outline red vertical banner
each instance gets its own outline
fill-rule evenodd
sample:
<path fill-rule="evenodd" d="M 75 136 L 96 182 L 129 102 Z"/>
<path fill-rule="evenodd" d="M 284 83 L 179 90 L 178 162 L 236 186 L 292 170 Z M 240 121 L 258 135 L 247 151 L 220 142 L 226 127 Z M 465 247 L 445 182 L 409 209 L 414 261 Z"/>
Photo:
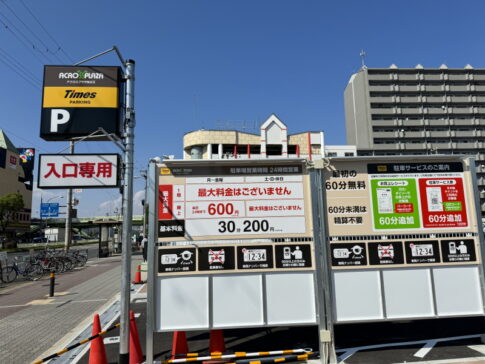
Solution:
<path fill-rule="evenodd" d="M 173 220 L 173 185 L 159 185 L 159 196 L 158 219 L 160 220 Z"/>
<path fill-rule="evenodd" d="M 460 176 L 459 178 L 427 178 L 419 179 L 419 186 L 423 220 L 423 224 L 424 228 L 468 227 L 468 223 L 465 197 L 463 184 L 463 180 Z"/>

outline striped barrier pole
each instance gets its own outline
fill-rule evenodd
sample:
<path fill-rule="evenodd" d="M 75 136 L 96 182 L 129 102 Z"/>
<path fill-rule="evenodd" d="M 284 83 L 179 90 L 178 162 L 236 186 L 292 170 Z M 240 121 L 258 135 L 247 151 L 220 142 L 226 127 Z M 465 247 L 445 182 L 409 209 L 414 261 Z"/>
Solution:
<path fill-rule="evenodd" d="M 165 364 L 170 364 L 191 362 L 200 361 L 217 360 L 224 359 L 243 358 L 247 358 L 265 356 L 279 355 L 300 354 L 305 354 L 312 353 L 312 349 L 293 349 L 291 350 L 281 350 L 275 351 L 255 352 L 250 353 L 242 352 L 237 352 L 233 354 L 212 353 L 208 356 L 201 356 L 197 353 L 188 353 L 186 358 L 174 359 L 170 359 L 162 362 Z"/>
<path fill-rule="evenodd" d="M 95 339 L 111 331 L 120 326 L 120 322 L 111 327 L 102 331 L 101 331 L 97 334 L 92 336 L 77 343 L 67 347 L 49 356 L 31 363 L 33 364 L 37 364 L 44 363 L 47 361 L 60 356 L 61 355 L 77 347 Z"/>

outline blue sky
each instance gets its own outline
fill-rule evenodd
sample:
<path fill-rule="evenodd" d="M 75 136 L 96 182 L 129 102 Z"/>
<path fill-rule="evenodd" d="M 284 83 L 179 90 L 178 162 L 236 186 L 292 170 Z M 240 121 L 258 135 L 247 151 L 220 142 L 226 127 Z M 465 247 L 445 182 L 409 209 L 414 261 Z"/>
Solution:
<path fill-rule="evenodd" d="M 485 46 L 483 25 L 484 1 L 422 1 L 226 0 L 166 0 L 162 1 L 86 0 L 81 2 L 52 0 L 0 0 L 0 98 L 2 107 L 0 125 L 17 146 L 34 146 L 42 153 L 56 153 L 65 147 L 66 143 L 46 142 L 39 138 L 39 121 L 41 98 L 41 81 L 44 64 L 70 64 L 117 45 L 124 57 L 136 60 L 136 176 L 152 156 L 171 154 L 181 158 L 183 134 L 192 130 L 217 128 L 218 122 L 259 124 L 274 112 L 288 125 L 290 133 L 312 130 L 325 130 L 327 144 L 346 144 L 342 93 L 350 75 L 360 68 L 359 51 L 364 48 L 368 67 L 388 67 L 392 62 L 401 67 L 414 67 L 418 62 L 427 67 L 437 67 L 442 63 L 461 68 L 469 63 L 476 67 L 484 67 Z M 113 211 L 120 197 L 117 190 L 83 191 L 80 195 L 79 216 L 100 215 Z M 108 142 L 78 144 L 77 151 L 86 153 L 117 151 Z M 112 53 L 91 63 L 101 65 L 118 65 L 118 59 Z M 56 42 L 48 36 L 21 2 L 31 10 Z M 64 191 L 43 191 L 44 199 L 64 193 Z M 38 210 L 40 191 L 35 194 L 33 214 Z M 143 181 L 136 180 L 135 192 L 142 190 Z M 13 71 L 4 62 L 16 68 L 29 82 Z M 139 193 L 134 212 L 140 212 Z M 57 43 L 64 51 L 57 51 Z"/>

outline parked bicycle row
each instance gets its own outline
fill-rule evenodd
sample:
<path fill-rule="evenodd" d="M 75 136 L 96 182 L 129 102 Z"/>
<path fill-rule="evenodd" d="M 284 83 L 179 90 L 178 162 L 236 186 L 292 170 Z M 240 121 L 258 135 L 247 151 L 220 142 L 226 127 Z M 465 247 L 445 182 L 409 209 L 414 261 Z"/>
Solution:
<path fill-rule="evenodd" d="M 57 274 L 72 270 L 77 267 L 81 267 L 85 265 L 88 259 L 88 254 L 87 250 L 72 250 L 68 252 L 62 250 L 46 249 L 32 255 L 20 257 L 16 256 L 12 259 L 0 263 L 0 280 L 5 283 L 9 283 L 14 281 L 20 276 L 28 280 L 38 280 L 46 274 L 53 272 Z"/>

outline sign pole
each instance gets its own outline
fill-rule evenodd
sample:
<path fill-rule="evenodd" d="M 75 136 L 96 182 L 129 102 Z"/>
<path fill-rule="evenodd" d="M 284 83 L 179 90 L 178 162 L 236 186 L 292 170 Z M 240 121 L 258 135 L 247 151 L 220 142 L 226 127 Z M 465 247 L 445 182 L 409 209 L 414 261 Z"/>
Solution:
<path fill-rule="evenodd" d="M 158 237 L 157 220 L 158 209 L 157 200 L 158 180 L 159 170 L 156 161 L 151 160 L 149 164 L 147 175 L 146 194 L 145 203 L 148 204 L 148 216 L 146 217 L 148 226 L 147 259 L 148 274 L 147 279 L 148 283 L 146 317 L 146 364 L 153 364 L 153 358 L 154 354 L 153 347 L 153 334 L 155 330 L 155 295 L 154 291 L 155 281 L 155 263 Z"/>
<path fill-rule="evenodd" d="M 68 189 L 67 190 L 67 207 L 65 227 L 65 238 L 64 242 L 65 246 L 65 251 L 68 251 L 70 247 L 72 238 L 72 226 L 71 222 L 72 216 L 72 198 L 73 194 L 71 188 L 70 188 Z M 69 152 L 70 154 L 74 154 L 74 142 L 70 140 L 69 145 Z"/>
<path fill-rule="evenodd" d="M 125 99 L 125 129 L 124 142 L 125 146 L 124 161 L 123 195 L 122 202 L 123 211 L 122 240 L 122 267 L 120 305 L 120 331 L 119 364 L 129 364 L 129 321 L 131 262 L 131 240 L 133 205 L 133 184 L 134 136 L 135 120 L 134 97 L 135 60 L 126 60 L 125 65 L 126 70 L 125 73 L 126 82 Z"/>
<path fill-rule="evenodd" d="M 316 267 L 316 293 L 318 315 L 320 360 L 322 364 L 333 364 L 337 363 L 333 328 L 331 286 L 331 269 L 329 265 L 326 226 L 326 220 L 324 195 L 323 188 L 324 184 L 323 175 L 323 160 L 315 161 L 315 168 L 309 170 L 312 196 L 312 210 Z"/>

